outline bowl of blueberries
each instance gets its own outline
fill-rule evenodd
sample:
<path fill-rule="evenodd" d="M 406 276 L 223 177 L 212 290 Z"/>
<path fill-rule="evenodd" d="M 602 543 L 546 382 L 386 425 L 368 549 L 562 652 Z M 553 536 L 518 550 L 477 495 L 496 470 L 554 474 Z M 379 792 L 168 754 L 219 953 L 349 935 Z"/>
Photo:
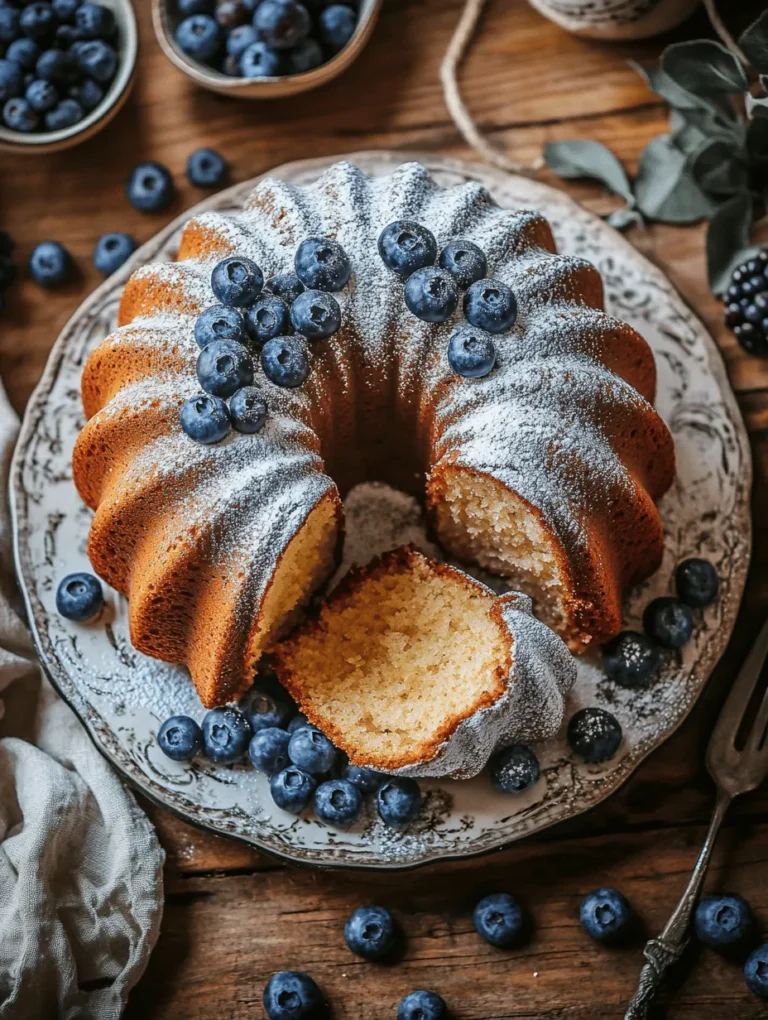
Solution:
<path fill-rule="evenodd" d="M 130 0 L 39 0 L 0 0 L 0 149 L 17 152 L 57 151 L 87 139 L 108 123 L 123 105 L 130 91 L 137 60 L 138 38 L 135 15 Z"/>
<path fill-rule="evenodd" d="M 204 0 L 153 0 L 153 16 L 156 33 L 161 47 L 172 62 L 198 84 L 215 91 L 240 98 L 278 98 L 303 92 L 328 82 L 347 68 L 362 50 L 369 38 L 381 5 L 380 0 Z"/>

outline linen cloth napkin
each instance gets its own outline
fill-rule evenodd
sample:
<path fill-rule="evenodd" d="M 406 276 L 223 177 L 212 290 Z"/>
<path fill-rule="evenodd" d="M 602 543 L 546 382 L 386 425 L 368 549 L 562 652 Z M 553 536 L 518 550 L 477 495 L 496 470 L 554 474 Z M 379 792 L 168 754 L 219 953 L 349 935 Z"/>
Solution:
<path fill-rule="evenodd" d="M 0 1020 L 111 1020 L 120 1016 L 129 992 L 143 972 L 158 934 L 163 902 L 162 870 L 164 854 L 148 819 L 91 742 L 83 726 L 41 673 L 23 618 L 14 581 L 7 504 L 8 467 L 19 424 L 0 384 L 0 743 Z"/>

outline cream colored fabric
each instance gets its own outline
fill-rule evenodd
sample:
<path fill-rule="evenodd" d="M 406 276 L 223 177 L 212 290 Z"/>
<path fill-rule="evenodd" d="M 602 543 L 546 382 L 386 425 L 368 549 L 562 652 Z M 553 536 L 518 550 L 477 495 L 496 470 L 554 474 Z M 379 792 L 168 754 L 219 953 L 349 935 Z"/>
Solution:
<path fill-rule="evenodd" d="M 150 822 L 95 747 L 77 718 L 41 675 L 21 613 L 13 576 L 7 508 L 7 480 L 10 455 L 19 424 L 0 386 L 0 630 L 0 1020 L 91 1020 L 108 1020 L 119 1017 L 129 992 L 142 973 L 158 933 L 163 904 L 162 871 L 164 856 Z"/>

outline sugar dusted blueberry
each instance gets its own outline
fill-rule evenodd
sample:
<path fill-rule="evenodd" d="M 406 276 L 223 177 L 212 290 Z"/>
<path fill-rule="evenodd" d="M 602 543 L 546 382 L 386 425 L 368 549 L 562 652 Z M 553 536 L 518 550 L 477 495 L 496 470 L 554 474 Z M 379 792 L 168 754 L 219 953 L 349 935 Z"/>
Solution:
<path fill-rule="evenodd" d="M 616 718 L 610 713 L 598 707 L 587 707 L 576 712 L 569 722 L 567 732 L 568 740 L 573 752 L 589 763 L 601 763 L 614 757 L 620 747 L 623 737 L 621 726 Z"/>
<path fill-rule="evenodd" d="M 603 667 L 608 678 L 622 687 L 633 689 L 645 686 L 657 677 L 661 666 L 661 656 L 658 646 L 649 637 L 634 631 L 623 631 L 605 644 L 602 649 Z"/>
<path fill-rule="evenodd" d="M 677 592 L 680 599 L 692 608 L 700 608 L 710 604 L 717 598 L 719 586 L 719 577 L 713 565 L 707 560 L 700 558 L 689 558 L 679 564 L 675 574 Z"/>
<path fill-rule="evenodd" d="M 388 225 L 382 232 L 378 240 L 378 248 L 380 256 L 387 267 L 402 277 L 407 277 L 420 268 L 433 265 L 437 255 L 437 246 L 434 236 L 425 226 L 412 221 L 397 221 Z"/>
<path fill-rule="evenodd" d="M 202 388 L 208 393 L 223 398 L 228 398 L 242 387 L 251 386 L 254 378 L 254 367 L 249 351 L 241 344 L 227 340 L 221 341 L 217 340 L 205 346 L 199 354 L 196 367 L 197 377 Z"/>
<path fill-rule="evenodd" d="M 273 800 L 278 807 L 293 814 L 298 814 L 307 807 L 311 800 L 316 786 L 316 779 L 306 771 L 292 765 L 284 769 L 272 777 L 270 784 L 270 792 Z"/>
<path fill-rule="evenodd" d="M 203 750 L 206 757 L 213 762 L 223 764 L 233 763 L 243 758 L 247 751 L 252 735 L 252 729 L 245 715 L 234 707 L 212 708 L 204 718 L 202 723 L 203 743 Z"/>
<path fill-rule="evenodd" d="M 301 338 L 291 336 L 275 337 L 266 343 L 261 353 L 261 365 L 267 379 L 275 385 L 288 388 L 295 388 L 301 386 L 309 376 L 310 364 L 305 341 Z"/>
<path fill-rule="evenodd" d="M 310 238 L 303 241 L 298 247 L 294 261 L 296 274 L 305 287 L 316 290 L 334 292 L 341 290 L 347 283 L 351 274 L 351 263 L 341 244 L 329 238 Z"/>
<path fill-rule="evenodd" d="M 485 254 L 477 245 L 470 241 L 462 239 L 455 239 L 448 242 L 439 254 L 439 265 L 452 275 L 458 287 L 465 290 L 472 284 L 485 277 L 487 270 L 487 260 Z"/>
<path fill-rule="evenodd" d="M 509 287 L 500 281 L 492 279 L 481 279 L 472 284 L 466 292 L 464 299 L 464 313 L 468 322 L 477 328 L 493 334 L 501 333 L 511 328 L 517 318 L 517 302 L 513 293 Z"/>
<path fill-rule="evenodd" d="M 444 270 L 430 266 L 415 271 L 406 282 L 404 292 L 406 305 L 413 314 L 424 321 L 432 323 L 444 322 L 452 316 L 458 304 L 458 291 L 452 276 Z"/>
<path fill-rule="evenodd" d="M 66 576 L 59 584 L 56 596 L 56 607 L 60 615 L 67 619 L 77 622 L 87 622 L 98 615 L 104 603 L 103 591 L 100 581 L 93 575 L 86 572 L 78 572 Z"/>
<path fill-rule="evenodd" d="M 305 289 L 303 284 L 295 273 L 286 273 L 284 274 L 276 274 L 269 279 L 266 285 L 266 289 L 276 296 L 280 297 L 289 305 L 293 303 L 296 299 Z"/>
<path fill-rule="evenodd" d="M 227 340 L 242 344 L 248 344 L 248 335 L 242 314 L 237 309 L 221 305 L 212 305 L 202 311 L 195 322 L 194 333 L 196 342 L 202 349 L 214 341 Z"/>
<path fill-rule="evenodd" d="M 540 765 L 537 757 L 531 748 L 520 745 L 513 745 L 499 751 L 492 756 L 489 765 L 491 783 L 497 791 L 507 794 L 521 794 L 536 784 L 540 777 Z"/>
<path fill-rule="evenodd" d="M 672 596 L 666 596 L 653 599 L 646 608 L 643 615 L 643 624 L 645 632 L 651 639 L 668 648 L 681 648 L 690 640 L 693 630 L 693 617 L 690 607 L 679 599 Z"/>
<path fill-rule="evenodd" d="M 341 309 L 335 298 L 330 294 L 316 290 L 305 290 L 292 304 L 290 314 L 293 328 L 311 340 L 321 340 L 328 339 L 337 332 L 341 324 Z"/>
<path fill-rule="evenodd" d="M 231 424 L 226 403 L 221 398 L 202 393 L 187 400 L 180 409 L 180 421 L 183 432 L 194 441 L 207 445 L 219 442 L 227 436 L 231 430 Z"/>
<path fill-rule="evenodd" d="M 293 332 L 289 305 L 281 298 L 277 297 L 273 294 L 264 294 L 245 310 L 244 317 L 248 334 L 256 349 L 260 350 L 266 342 L 276 337 L 288 335 Z"/>
<path fill-rule="evenodd" d="M 167 757 L 178 762 L 184 762 L 189 761 L 202 751 L 203 743 L 203 737 L 201 728 L 193 719 L 184 715 L 176 715 L 165 721 L 158 732 L 157 740 L 160 748 Z"/>
<path fill-rule="evenodd" d="M 236 391 L 230 399 L 229 411 L 233 427 L 239 432 L 245 434 L 256 434 L 262 430 L 267 418 L 267 405 L 261 390 L 254 386 L 246 386 Z"/>
<path fill-rule="evenodd" d="M 237 307 L 247 306 L 257 299 L 263 287 L 263 275 L 259 266 L 249 258 L 238 256 L 231 256 L 216 264 L 211 277 L 211 285 L 214 295 L 222 305 Z"/>
<path fill-rule="evenodd" d="M 448 348 L 448 360 L 452 370 L 462 377 L 474 379 L 484 377 L 492 371 L 496 362 L 496 349 L 492 335 L 466 323 L 461 323 L 452 331 Z"/>

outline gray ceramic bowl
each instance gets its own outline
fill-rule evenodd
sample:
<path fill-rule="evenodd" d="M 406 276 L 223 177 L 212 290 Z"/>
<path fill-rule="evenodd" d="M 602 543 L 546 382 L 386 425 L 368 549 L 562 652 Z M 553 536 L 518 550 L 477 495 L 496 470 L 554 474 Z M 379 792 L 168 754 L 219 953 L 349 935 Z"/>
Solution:
<path fill-rule="evenodd" d="M 73 146 L 94 135 L 110 122 L 125 103 L 133 83 L 138 55 L 138 34 L 134 10 L 130 0 L 98 0 L 113 10 L 118 25 L 119 53 L 119 63 L 116 75 L 101 103 L 82 120 L 68 128 L 50 132 L 37 132 L 26 134 L 10 130 L 0 123 L 0 150 L 31 154 L 56 151 Z"/>
<path fill-rule="evenodd" d="M 220 93 L 244 99 L 261 99 L 285 97 L 306 91 L 324 84 L 341 74 L 357 57 L 365 46 L 372 32 L 383 0 L 360 0 L 358 24 L 351 40 L 338 54 L 324 64 L 310 71 L 296 75 L 255 79 L 229 77 L 186 55 L 176 44 L 175 31 L 181 19 L 176 11 L 173 0 L 152 0 L 153 22 L 158 42 L 168 58 L 191 79 L 201 86 Z"/>

